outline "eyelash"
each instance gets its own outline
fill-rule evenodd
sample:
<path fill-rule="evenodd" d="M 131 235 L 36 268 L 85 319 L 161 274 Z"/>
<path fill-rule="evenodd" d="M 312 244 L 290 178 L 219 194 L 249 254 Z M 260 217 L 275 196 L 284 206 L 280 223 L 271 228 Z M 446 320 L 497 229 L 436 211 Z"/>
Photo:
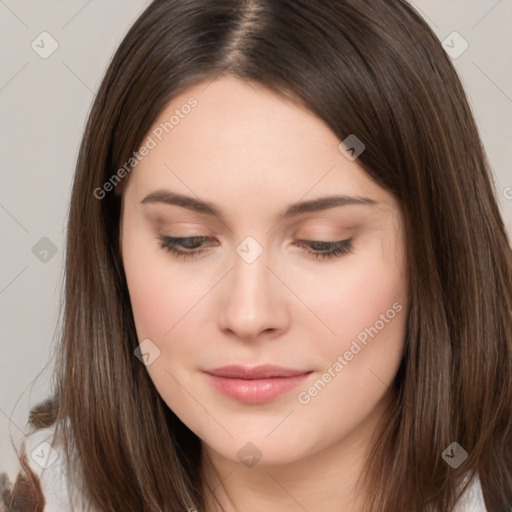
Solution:
<path fill-rule="evenodd" d="M 338 258 L 342 256 L 353 252 L 352 242 L 354 237 L 348 239 L 334 242 L 299 240 L 302 245 L 322 247 L 329 247 L 332 249 L 326 250 L 306 250 L 316 259 L 322 260 Z M 184 259 L 193 258 L 198 256 L 205 250 L 182 250 L 177 247 L 180 241 L 194 245 L 194 243 L 200 242 L 208 239 L 209 237 L 202 236 L 190 237 L 172 237 L 161 235 L 156 238 L 160 241 L 161 248 L 173 254 L 175 257 Z"/>

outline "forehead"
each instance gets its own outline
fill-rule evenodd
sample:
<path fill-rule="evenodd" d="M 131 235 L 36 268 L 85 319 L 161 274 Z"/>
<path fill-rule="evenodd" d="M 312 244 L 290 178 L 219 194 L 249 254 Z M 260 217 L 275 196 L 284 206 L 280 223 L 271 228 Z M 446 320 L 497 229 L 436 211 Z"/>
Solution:
<path fill-rule="evenodd" d="M 214 193 L 219 202 L 229 202 L 234 196 L 255 202 L 274 198 L 283 202 L 295 202 L 307 194 L 343 193 L 359 195 L 374 194 L 382 199 L 383 190 L 353 161 L 348 160 L 339 150 L 340 140 L 323 121 L 305 109 L 261 86 L 229 77 L 224 77 L 213 81 L 199 83 L 171 100 L 158 116 L 145 138 L 153 141 L 154 147 L 133 170 L 130 177 L 139 195 L 151 193 L 156 188 L 168 187 L 179 192 L 205 197 Z"/>

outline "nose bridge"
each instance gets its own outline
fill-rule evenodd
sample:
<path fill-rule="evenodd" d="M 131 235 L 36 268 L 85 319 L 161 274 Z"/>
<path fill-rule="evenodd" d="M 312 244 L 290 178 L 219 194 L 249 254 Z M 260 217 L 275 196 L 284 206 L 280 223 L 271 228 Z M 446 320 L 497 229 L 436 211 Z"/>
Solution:
<path fill-rule="evenodd" d="M 232 295 L 238 299 L 240 305 L 242 305 L 246 308 L 254 309 L 262 306 L 263 302 L 267 303 L 271 300 L 270 286 L 270 273 L 267 267 L 270 262 L 270 251 L 261 244 L 252 236 L 247 236 L 236 248 L 236 256 L 234 260 L 234 268 L 232 278 L 233 282 L 232 287 Z"/>
<path fill-rule="evenodd" d="M 228 290 L 222 313 L 223 327 L 229 329 L 242 337 L 255 337 L 262 331 L 282 327 L 284 303 L 276 296 L 279 292 L 276 287 L 278 284 L 267 266 L 271 266 L 271 253 L 252 236 L 247 236 L 236 248 L 236 254 L 233 263 L 234 267 L 228 278 Z"/>

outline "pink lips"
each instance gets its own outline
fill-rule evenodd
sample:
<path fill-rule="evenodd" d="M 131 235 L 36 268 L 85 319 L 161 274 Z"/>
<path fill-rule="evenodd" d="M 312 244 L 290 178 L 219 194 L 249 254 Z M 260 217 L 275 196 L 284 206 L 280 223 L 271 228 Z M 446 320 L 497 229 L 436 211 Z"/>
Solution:
<path fill-rule="evenodd" d="M 297 370 L 271 365 L 264 365 L 252 368 L 232 365 L 205 371 L 214 387 L 224 394 L 241 402 L 248 403 L 263 403 L 274 399 L 299 385 L 312 371 Z"/>

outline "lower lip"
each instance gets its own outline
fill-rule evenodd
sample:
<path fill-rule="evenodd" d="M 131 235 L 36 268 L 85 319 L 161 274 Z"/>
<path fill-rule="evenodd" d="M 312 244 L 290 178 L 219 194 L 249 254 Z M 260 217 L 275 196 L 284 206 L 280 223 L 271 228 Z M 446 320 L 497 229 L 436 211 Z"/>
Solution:
<path fill-rule="evenodd" d="M 279 377 L 255 379 L 228 378 L 207 374 L 213 386 L 223 394 L 236 400 L 245 403 L 255 404 L 268 402 L 291 390 L 301 384 L 312 372 L 290 377 Z"/>

